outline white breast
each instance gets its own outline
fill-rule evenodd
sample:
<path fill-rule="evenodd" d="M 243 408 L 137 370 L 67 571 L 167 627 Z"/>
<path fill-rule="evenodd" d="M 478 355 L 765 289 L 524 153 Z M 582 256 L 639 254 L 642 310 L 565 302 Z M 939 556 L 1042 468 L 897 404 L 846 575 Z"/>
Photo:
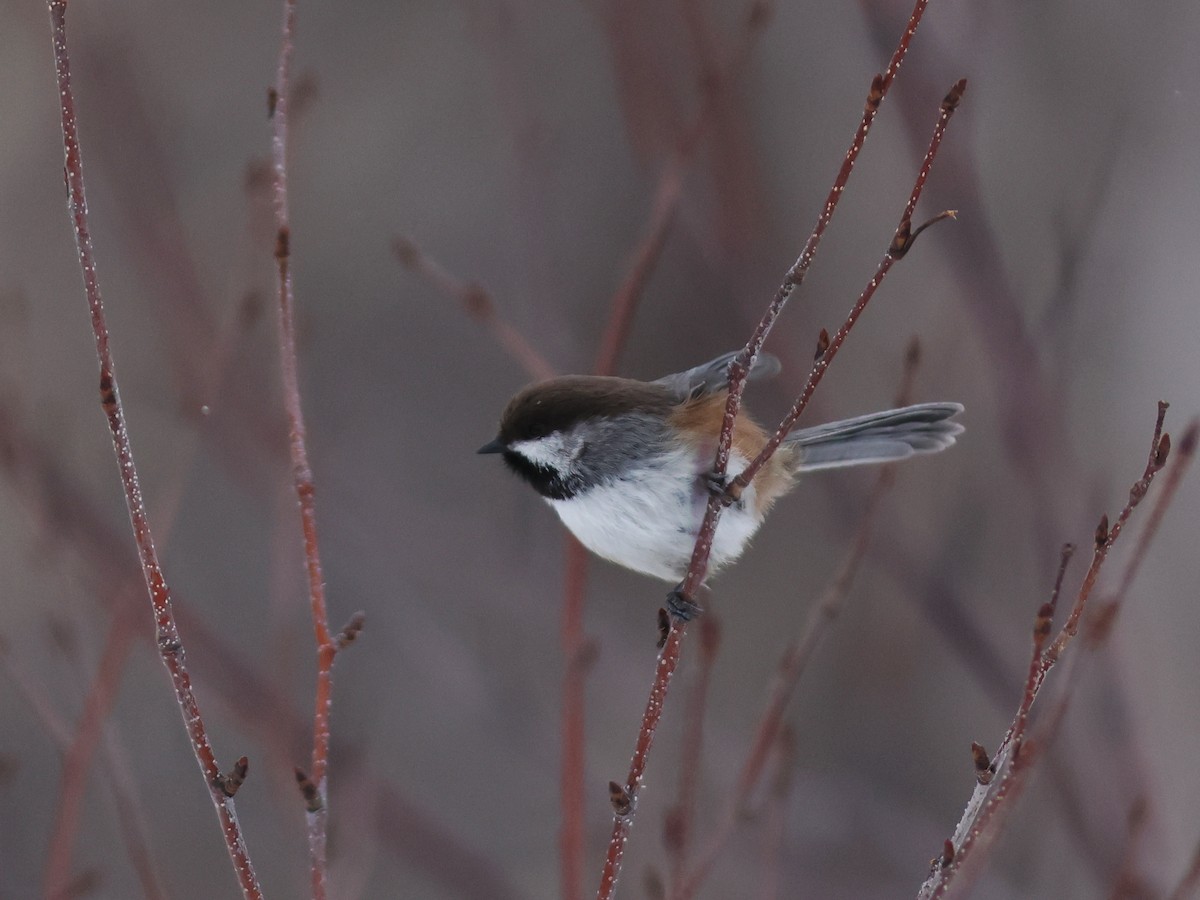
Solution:
<path fill-rule="evenodd" d="M 701 475 L 712 460 L 699 461 L 691 451 L 680 451 L 677 455 L 656 461 L 656 465 L 629 471 L 618 480 L 588 490 L 568 500 L 548 500 L 569 530 L 592 552 L 635 571 L 672 582 L 679 582 L 685 575 L 709 495 Z M 709 566 L 710 574 L 738 558 L 762 521 L 755 511 L 755 488 L 751 484 L 739 502 L 724 510 L 715 536 Z M 748 461 L 737 455 L 730 460 L 729 471 L 734 475 L 743 469 Z"/>

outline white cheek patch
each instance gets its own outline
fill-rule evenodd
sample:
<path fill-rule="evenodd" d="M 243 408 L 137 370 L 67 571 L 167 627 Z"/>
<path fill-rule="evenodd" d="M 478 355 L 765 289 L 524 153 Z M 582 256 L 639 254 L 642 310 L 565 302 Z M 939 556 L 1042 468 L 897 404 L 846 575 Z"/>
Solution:
<path fill-rule="evenodd" d="M 519 454 L 534 464 L 554 469 L 561 469 L 570 462 L 574 455 L 568 447 L 563 433 L 555 433 L 542 438 L 516 441 L 511 444 L 509 449 Z"/>

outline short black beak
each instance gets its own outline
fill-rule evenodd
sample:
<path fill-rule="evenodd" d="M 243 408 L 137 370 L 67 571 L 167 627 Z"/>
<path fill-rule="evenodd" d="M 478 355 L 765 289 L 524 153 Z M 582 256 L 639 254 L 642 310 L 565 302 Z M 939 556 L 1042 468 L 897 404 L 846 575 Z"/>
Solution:
<path fill-rule="evenodd" d="M 477 453 L 482 454 L 495 454 L 503 452 L 506 448 L 499 436 L 478 449 Z"/>

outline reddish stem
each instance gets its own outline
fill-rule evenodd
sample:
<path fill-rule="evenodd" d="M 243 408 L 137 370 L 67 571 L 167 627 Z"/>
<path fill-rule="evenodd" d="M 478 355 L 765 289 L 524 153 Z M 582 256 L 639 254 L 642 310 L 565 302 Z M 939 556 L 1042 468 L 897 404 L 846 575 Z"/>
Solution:
<path fill-rule="evenodd" d="M 154 613 L 158 651 L 170 675 L 189 738 L 219 819 L 222 833 L 245 898 L 261 898 L 261 892 L 237 819 L 234 803 L 217 787 L 220 773 L 192 687 L 168 586 L 160 566 L 142 496 L 118 389 L 89 228 L 84 178 L 71 80 L 66 25 L 66 0 L 53 0 L 49 3 L 65 153 L 65 169 L 69 198 L 69 208 L 91 316 L 100 372 L 101 403 L 108 420 L 140 563 Z"/>
<path fill-rule="evenodd" d="M 562 754 L 560 774 L 561 819 L 559 841 L 561 876 L 560 893 L 563 900 L 579 900 L 582 896 L 582 886 L 585 832 L 585 686 L 592 655 L 583 630 L 588 551 L 569 533 L 565 540 L 565 578 L 561 636 L 565 666 L 562 700 Z"/>
<path fill-rule="evenodd" d="M 1062 697 L 1048 714 L 1035 739 L 1025 738 L 1031 709 L 1043 689 L 1046 677 L 1072 640 L 1095 587 L 1099 572 L 1132 512 L 1145 497 L 1156 474 L 1164 467 L 1171 440 L 1161 431 L 1166 405 L 1160 403 L 1149 458 L 1141 478 L 1131 487 L 1130 496 L 1112 529 L 1097 530 L 1093 560 L 1081 583 L 1070 616 L 1051 645 L 1043 651 L 1053 607 L 1049 602 L 1038 613 L 1030 668 L 1017 712 L 991 766 L 999 775 L 990 783 L 976 788 L 954 832 L 952 861 L 933 870 L 917 896 L 923 900 L 942 898 L 971 861 L 970 870 L 976 873 L 1028 780 L 1028 776 L 1057 733 L 1074 692 L 1079 665 L 1069 666 Z M 1092 646 L 1105 642 L 1133 580 L 1195 454 L 1200 425 L 1194 420 L 1188 427 L 1136 545 L 1112 595 L 1097 613 L 1092 631 Z"/>
<path fill-rule="evenodd" d="M 682 190 L 681 160 L 674 158 L 668 162 L 657 187 L 645 236 L 634 252 L 625 277 L 613 298 L 608 324 L 603 334 L 593 370 L 595 375 L 614 375 L 621 350 L 626 345 L 636 309 L 646 284 L 660 257 L 677 210 Z"/>
<path fill-rule="evenodd" d="M 71 877 L 71 854 L 86 792 L 88 775 L 95 750 L 99 744 L 103 727 L 119 692 L 121 677 L 134 637 L 130 622 L 120 611 L 112 620 L 98 669 L 85 698 L 82 712 L 73 737 L 64 756 L 54 823 L 48 847 L 43 880 L 45 895 L 51 897 L 64 895 Z"/>
<path fill-rule="evenodd" d="M 721 639 L 720 623 L 710 611 L 700 621 L 700 655 L 694 683 L 686 700 L 684 719 L 682 749 L 678 763 L 679 783 L 677 803 L 668 814 L 666 842 L 670 866 L 670 882 L 672 889 L 667 896 L 677 896 L 676 889 L 682 884 L 692 842 L 700 771 L 704 724 L 712 675 Z"/>
<path fill-rule="evenodd" d="M 814 363 L 805 387 L 768 442 L 750 464 L 732 481 L 731 489 L 741 492 L 774 454 L 790 432 L 809 402 L 813 393 L 859 317 L 895 262 L 908 252 L 917 236 L 930 225 L 945 218 L 954 216 L 952 212 L 944 212 L 914 229 L 911 220 L 950 120 L 965 90 L 966 82 L 964 78 L 954 85 L 943 100 L 937 121 L 916 179 L 903 212 L 892 244 L 846 320 Z"/>
<path fill-rule="evenodd" d="M 289 442 L 293 480 L 300 513 L 317 662 L 311 765 L 306 775 L 316 794 L 305 798 L 312 894 L 315 900 L 322 900 L 326 897 L 328 801 L 327 778 L 331 727 L 332 671 L 338 647 L 329 625 L 316 523 L 314 478 L 307 455 L 306 432 L 300 394 L 295 329 L 295 308 L 290 262 L 290 229 L 288 199 L 287 141 L 291 59 L 294 51 L 295 0 L 285 0 L 282 33 L 276 80 L 272 97 L 274 194 L 277 235 L 275 254 L 280 285 L 278 295 L 280 358 L 284 404 L 289 423 Z"/>

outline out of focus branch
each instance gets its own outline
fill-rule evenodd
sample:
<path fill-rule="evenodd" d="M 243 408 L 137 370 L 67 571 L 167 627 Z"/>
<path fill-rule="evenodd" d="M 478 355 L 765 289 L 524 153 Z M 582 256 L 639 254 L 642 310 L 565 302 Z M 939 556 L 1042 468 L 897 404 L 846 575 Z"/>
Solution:
<path fill-rule="evenodd" d="M 1033 629 L 1033 650 L 1026 684 L 1015 717 L 995 756 L 985 769 L 976 764 L 979 782 L 940 860 L 920 889 L 918 900 L 934 900 L 944 896 L 959 879 L 967 881 L 979 872 L 1014 804 L 1027 783 L 1030 772 L 1055 737 L 1076 688 L 1080 653 L 1072 657 L 1073 664 L 1064 678 L 1063 694 L 1032 738 L 1027 738 L 1029 716 L 1050 672 L 1073 641 L 1086 610 L 1088 614 L 1088 649 L 1105 642 L 1151 543 L 1195 453 L 1200 422 L 1190 422 L 1165 478 L 1165 483 L 1148 516 L 1139 539 L 1114 591 L 1097 608 L 1089 605 L 1100 571 L 1133 511 L 1146 496 L 1158 472 L 1166 466 L 1171 450 L 1170 436 L 1161 431 L 1167 404 L 1160 403 L 1147 463 L 1140 479 L 1133 484 L 1128 499 L 1111 528 L 1107 516 L 1102 517 L 1094 536 L 1092 561 L 1078 590 L 1068 618 L 1052 642 L 1049 638 L 1067 552 L 1051 599 L 1039 609 Z"/>
<path fill-rule="evenodd" d="M 411 240 L 405 237 L 395 237 L 392 246 L 394 255 L 405 268 L 417 275 L 444 297 L 461 305 L 468 316 L 488 330 L 496 341 L 523 370 L 530 377 L 536 380 L 548 379 L 557 374 L 556 370 L 528 340 L 525 336 L 500 314 L 490 293 L 478 283 L 465 281 L 450 273 Z"/>

